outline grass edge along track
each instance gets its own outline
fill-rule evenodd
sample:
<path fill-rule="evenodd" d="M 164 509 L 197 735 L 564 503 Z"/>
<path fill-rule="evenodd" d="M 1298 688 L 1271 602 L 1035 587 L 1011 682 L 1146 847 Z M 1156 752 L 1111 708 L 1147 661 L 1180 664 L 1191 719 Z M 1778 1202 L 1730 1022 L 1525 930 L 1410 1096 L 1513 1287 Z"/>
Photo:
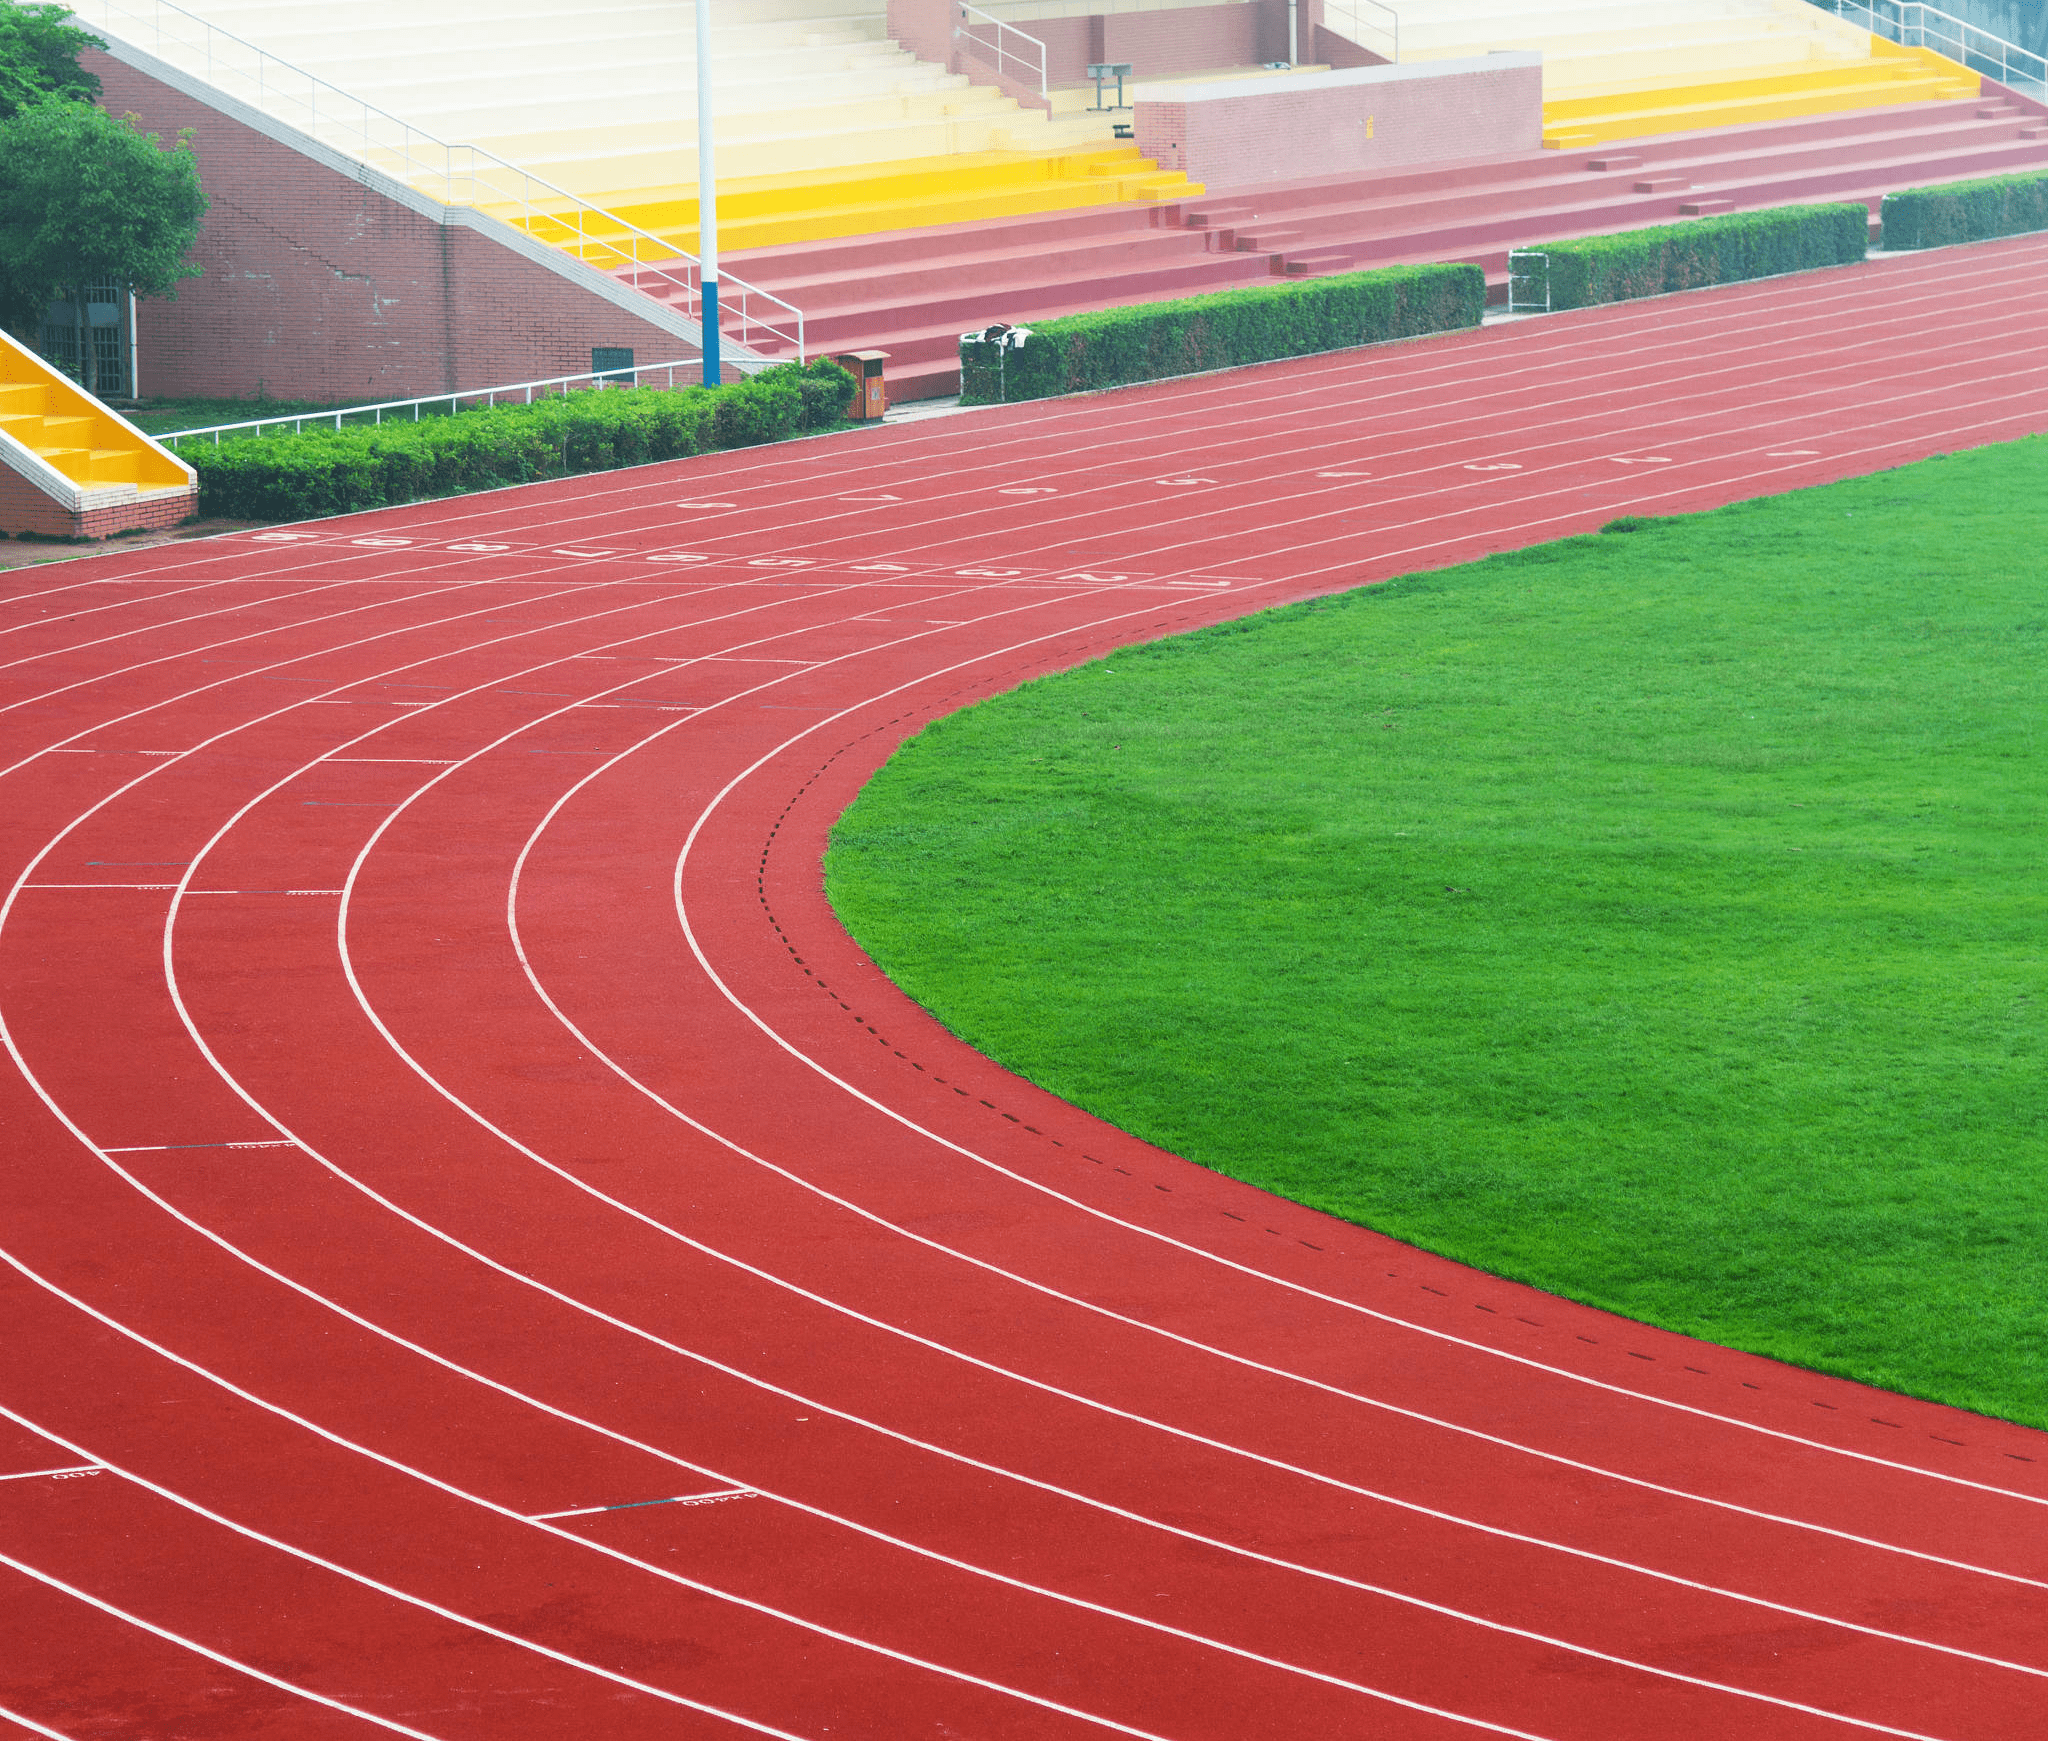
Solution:
<path fill-rule="evenodd" d="M 1934 1400 L 2048 1427 L 2048 879 L 2040 696 L 2048 691 L 2048 438 L 2039 437 L 1693 516 L 1640 523 L 1294 605 L 1120 652 L 937 721 L 895 754 L 833 830 L 826 889 L 844 923 L 898 985 L 969 1043 L 1094 1114 L 1204 1165 L 1475 1266 L 1679 1331 Z"/>

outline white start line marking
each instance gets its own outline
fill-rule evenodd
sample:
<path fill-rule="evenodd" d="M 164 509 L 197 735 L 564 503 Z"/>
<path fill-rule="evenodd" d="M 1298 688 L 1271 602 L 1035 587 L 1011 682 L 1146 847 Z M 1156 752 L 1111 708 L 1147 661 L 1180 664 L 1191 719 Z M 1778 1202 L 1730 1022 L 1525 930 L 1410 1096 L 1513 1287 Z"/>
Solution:
<path fill-rule="evenodd" d="M 703 500 L 684 500 L 674 504 L 677 508 L 714 509 L 730 509 L 737 505 L 731 502 Z"/>
<path fill-rule="evenodd" d="M 1472 472 L 1503 472 L 1523 469 L 1519 463 L 1507 462 L 1498 463 L 1482 463 L 1466 464 L 1463 469 Z"/>
<path fill-rule="evenodd" d="M 1057 493 L 1056 488 L 1049 486 L 1022 486 L 1018 487 L 1001 487 L 996 493 L 1015 496 L 1046 495 Z"/>
<path fill-rule="evenodd" d="M 878 494 L 865 496 L 843 496 L 837 499 L 844 502 L 853 503 L 887 503 L 900 501 L 904 498 L 891 494 Z"/>
<path fill-rule="evenodd" d="M 1324 479 L 1363 479 L 1370 478 L 1373 474 L 1363 471 L 1341 471 L 1328 470 L 1317 472 L 1316 477 Z"/>
<path fill-rule="evenodd" d="M 1671 458 L 1662 456 L 1639 456 L 1635 457 L 1609 456 L 1613 463 L 1628 465 L 1662 465 L 1675 463 Z"/>
<path fill-rule="evenodd" d="M 1206 485 L 1213 485 L 1217 480 L 1201 477 L 1168 477 L 1155 480 L 1159 485 L 1173 487 L 1182 487 Z"/>
<path fill-rule="evenodd" d="M 1819 450 L 1784 450 L 1767 453 L 1766 457 L 1820 457 Z"/>

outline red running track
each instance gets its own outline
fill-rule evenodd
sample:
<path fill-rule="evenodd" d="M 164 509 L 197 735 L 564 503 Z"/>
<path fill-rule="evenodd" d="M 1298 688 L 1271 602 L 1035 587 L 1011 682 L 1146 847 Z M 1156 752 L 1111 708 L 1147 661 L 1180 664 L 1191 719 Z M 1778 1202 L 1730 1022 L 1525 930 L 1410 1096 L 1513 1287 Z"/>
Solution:
<path fill-rule="evenodd" d="M 818 863 L 829 822 L 896 742 L 940 712 L 1123 643 L 1484 550 L 1848 475 L 2048 425 L 2048 240 L 2025 240 L 1053 405 L 1015 408 L 13 574 L 0 609 L 6 1155 L 0 1163 L 0 1737 L 852 1737 L 1689 1741 L 2039 1737 L 2048 1707 L 2048 1444 L 2042 1436 L 1696 1344 L 1503 1283 L 1261 1195 L 1120 1135 L 965 1051 L 880 979 L 824 905 Z"/>

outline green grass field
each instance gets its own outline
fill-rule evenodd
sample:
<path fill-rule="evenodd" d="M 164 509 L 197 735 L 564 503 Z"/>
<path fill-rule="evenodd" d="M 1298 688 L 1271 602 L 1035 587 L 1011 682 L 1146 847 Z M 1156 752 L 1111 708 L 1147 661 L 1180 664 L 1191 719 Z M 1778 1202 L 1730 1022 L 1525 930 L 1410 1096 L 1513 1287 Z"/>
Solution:
<path fill-rule="evenodd" d="M 845 922 L 901 985 L 965 1038 L 1051 1090 L 1200 1163 L 1470 1263 L 1653 1322 L 1912 1393 L 2048 1427 L 2048 560 L 2048 437 L 1710 513 L 1576 539 L 1334 597 L 1120 653 L 937 722 L 885 766 L 833 833 L 827 888 Z"/>

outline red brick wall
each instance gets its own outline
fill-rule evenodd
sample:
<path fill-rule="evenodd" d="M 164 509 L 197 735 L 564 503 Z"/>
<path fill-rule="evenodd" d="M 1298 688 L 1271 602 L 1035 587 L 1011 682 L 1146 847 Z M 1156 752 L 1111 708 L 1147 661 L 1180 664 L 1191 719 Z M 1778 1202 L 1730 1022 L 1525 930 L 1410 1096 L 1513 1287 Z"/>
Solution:
<path fill-rule="evenodd" d="M 1541 141 L 1541 67 L 1535 55 L 1500 56 L 1399 67 L 1370 68 L 1237 88 L 1219 87 L 1215 95 L 1194 100 L 1140 101 L 1135 105 L 1136 143 L 1163 168 L 1182 170 L 1211 189 L 1538 149 Z"/>
<path fill-rule="evenodd" d="M 143 301 L 137 324 L 141 390 L 145 396 L 376 400 L 588 371 L 592 346 L 631 347 L 642 364 L 689 355 L 687 342 L 484 235 L 424 214 L 102 53 L 84 57 L 102 83 L 104 106 L 112 113 L 132 112 L 167 139 L 190 126 L 204 188 L 212 200 L 193 256 L 204 275 L 181 284 L 176 301 Z"/>
<path fill-rule="evenodd" d="M 138 528 L 162 528 L 178 524 L 196 512 L 196 484 L 191 490 L 152 492 L 149 497 L 76 511 L 54 500 L 10 467 L 0 464 L 0 531 L 13 536 L 28 531 L 52 537 L 104 537 L 113 533 Z"/>

